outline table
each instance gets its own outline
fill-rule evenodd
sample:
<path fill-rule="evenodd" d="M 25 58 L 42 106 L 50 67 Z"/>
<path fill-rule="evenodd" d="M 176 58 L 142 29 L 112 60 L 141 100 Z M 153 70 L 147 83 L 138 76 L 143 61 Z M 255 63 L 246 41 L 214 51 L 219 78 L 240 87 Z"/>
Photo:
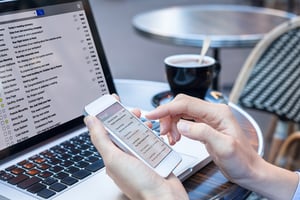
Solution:
<path fill-rule="evenodd" d="M 293 12 L 295 8 L 295 3 L 297 3 L 293 0 L 288 0 L 286 4 L 287 4 L 286 6 L 286 10 L 289 12 Z M 263 6 L 265 5 L 265 1 L 263 0 L 256 0 L 251 3 L 257 6 Z"/>
<path fill-rule="evenodd" d="M 216 69 L 217 77 L 221 69 L 219 53 L 220 48 L 247 47 L 254 47 L 257 42 L 268 32 L 276 26 L 296 16 L 295 14 L 290 13 L 278 10 L 250 6 L 232 5 L 190 5 L 186 6 L 176 6 L 147 12 L 136 15 L 132 21 L 133 27 L 140 35 L 173 44 L 198 47 L 201 47 L 204 39 L 208 35 L 211 39 L 211 47 L 213 50 L 213 57 L 217 60 L 219 64 Z M 218 89 L 218 79 L 215 78 L 213 88 Z"/>
<path fill-rule="evenodd" d="M 230 182 L 224 177 L 215 164 L 212 162 L 193 175 L 185 181 L 183 183 L 188 193 L 191 200 L 194 199 L 241 199 L 249 194 L 249 191 L 242 188 L 237 185 Z M 169 90 L 169 87 L 167 83 L 149 81 L 139 80 L 117 79 L 114 81 L 119 95 L 123 104 L 130 107 L 137 107 L 146 110 L 150 110 L 154 109 L 151 102 L 152 97 L 156 94 L 160 92 Z M 261 131 L 256 122 L 244 111 L 237 106 L 229 102 L 229 105 L 232 109 L 234 114 L 250 141 L 252 145 L 257 151 L 259 155 L 263 156 L 263 139 Z"/>

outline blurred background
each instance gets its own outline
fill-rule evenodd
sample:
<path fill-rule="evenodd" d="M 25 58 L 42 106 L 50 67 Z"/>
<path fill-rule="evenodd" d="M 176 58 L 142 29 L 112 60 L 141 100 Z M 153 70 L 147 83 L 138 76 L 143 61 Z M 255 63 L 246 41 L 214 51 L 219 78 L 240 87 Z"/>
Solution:
<path fill-rule="evenodd" d="M 272 8 L 280 10 L 292 12 L 298 15 L 300 10 L 299 1 L 277 0 L 257 1 L 246 0 L 90 0 L 97 24 L 111 70 L 114 78 L 123 79 L 137 79 L 166 82 L 163 60 L 169 55 L 185 53 L 200 53 L 200 48 L 174 45 L 167 43 L 158 42 L 157 40 L 145 38 L 137 34 L 133 28 L 132 24 L 132 20 L 135 15 L 148 11 L 180 5 L 221 4 L 249 5 L 261 7 Z M 220 51 L 220 59 L 222 63 L 222 70 L 220 76 L 220 90 L 226 94 L 229 94 L 232 86 L 240 70 L 252 48 L 225 48 Z M 255 119 L 261 128 L 263 133 L 267 131 L 270 125 L 270 117 L 267 113 L 249 110 L 250 115 Z M 213 55 L 210 49 L 207 55 Z M 93 4 L 96 1 L 102 3 Z"/>

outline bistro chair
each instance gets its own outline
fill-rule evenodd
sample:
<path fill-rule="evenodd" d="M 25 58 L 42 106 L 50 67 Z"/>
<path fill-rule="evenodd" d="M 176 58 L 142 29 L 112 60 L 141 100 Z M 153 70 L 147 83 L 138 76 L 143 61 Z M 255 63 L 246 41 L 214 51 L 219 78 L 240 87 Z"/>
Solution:
<path fill-rule="evenodd" d="M 269 151 L 265 152 L 265 156 L 269 162 L 274 163 L 279 150 L 284 140 L 295 131 L 297 131 L 300 120 L 300 17 L 296 17 L 276 27 L 263 37 L 250 54 L 240 72 L 236 80 L 229 97 L 230 101 L 239 105 L 244 108 L 254 109 L 267 112 L 272 115 L 272 124 L 268 133 L 264 133 L 266 143 L 270 143 Z"/>
<path fill-rule="evenodd" d="M 298 153 L 300 149 L 300 132 L 298 131 L 299 132 L 295 132 L 287 137 L 287 138 L 283 143 L 276 158 L 275 163 L 275 164 L 279 166 L 290 170 L 295 171 L 300 169 L 300 154 Z"/>

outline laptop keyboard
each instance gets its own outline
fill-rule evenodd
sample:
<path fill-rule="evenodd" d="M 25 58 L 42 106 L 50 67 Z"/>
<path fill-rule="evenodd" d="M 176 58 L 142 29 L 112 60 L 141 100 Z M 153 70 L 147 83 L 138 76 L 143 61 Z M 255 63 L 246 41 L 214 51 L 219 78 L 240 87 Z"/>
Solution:
<path fill-rule="evenodd" d="M 104 164 L 102 158 L 93 145 L 90 140 L 89 134 L 86 132 L 69 140 L 31 157 L 5 169 L 0 171 L 0 179 L 10 184 L 27 191 L 33 194 L 46 199 L 52 197 L 58 193 L 64 191 L 69 187 L 86 178 L 104 167 Z"/>
<path fill-rule="evenodd" d="M 9 167 L 4 170 L 0 170 L 0 180 L 4 181 L 12 185 L 45 199 L 49 199 L 59 193 L 64 191 L 69 187 L 86 178 L 104 167 L 103 160 L 92 143 L 88 131 L 80 135 L 53 147 L 18 163 Z M 159 135 L 159 122 L 155 121 L 152 121 L 152 129 Z M 141 121 L 146 121 L 143 117 Z"/>

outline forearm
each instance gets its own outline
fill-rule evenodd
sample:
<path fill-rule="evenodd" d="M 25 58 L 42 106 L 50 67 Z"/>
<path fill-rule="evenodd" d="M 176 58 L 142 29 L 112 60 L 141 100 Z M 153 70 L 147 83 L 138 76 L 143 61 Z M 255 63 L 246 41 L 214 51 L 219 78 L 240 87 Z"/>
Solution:
<path fill-rule="evenodd" d="M 299 179 L 297 173 L 283 169 L 269 163 L 261 159 L 257 164 L 253 165 L 253 169 L 251 169 L 252 173 L 245 179 L 237 180 L 238 184 L 250 190 L 260 194 L 265 197 L 269 199 L 276 200 L 280 200 L 284 199 L 285 200 L 292 199 L 297 188 Z"/>

